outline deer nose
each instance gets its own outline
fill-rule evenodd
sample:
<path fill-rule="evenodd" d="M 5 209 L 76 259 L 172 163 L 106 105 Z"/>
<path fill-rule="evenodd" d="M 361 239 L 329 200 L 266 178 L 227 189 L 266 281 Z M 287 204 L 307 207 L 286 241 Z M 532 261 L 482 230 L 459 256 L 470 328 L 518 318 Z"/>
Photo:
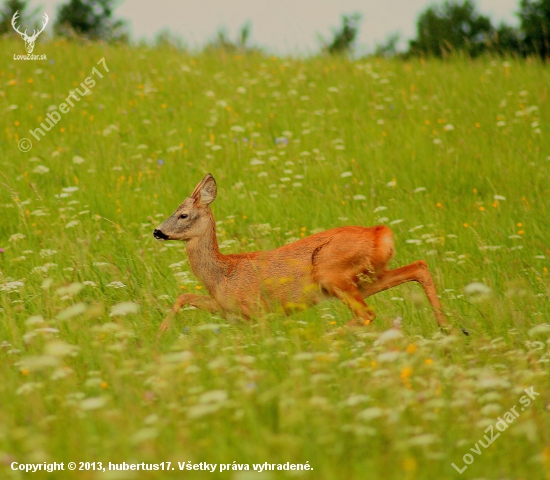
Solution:
<path fill-rule="evenodd" d="M 168 238 L 168 236 L 164 234 L 161 230 L 155 229 L 153 233 L 154 237 L 159 240 L 167 240 Z"/>

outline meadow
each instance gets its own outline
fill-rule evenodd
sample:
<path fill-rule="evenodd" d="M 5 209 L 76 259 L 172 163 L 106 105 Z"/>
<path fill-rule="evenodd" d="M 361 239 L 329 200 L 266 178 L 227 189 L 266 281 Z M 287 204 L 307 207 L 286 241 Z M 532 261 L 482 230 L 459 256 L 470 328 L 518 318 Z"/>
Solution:
<path fill-rule="evenodd" d="M 34 54 L 47 54 L 47 61 L 14 61 L 13 54 L 25 53 L 20 39 L 0 40 L 0 178 L 0 477 L 19 480 L 31 474 L 11 469 L 12 462 L 172 463 L 168 471 L 102 471 L 97 463 L 82 470 L 33 474 L 33 478 L 70 479 L 228 478 L 234 480 L 293 478 L 329 479 L 550 478 L 550 283 L 549 278 L 550 70 L 540 61 L 505 58 L 418 60 L 319 58 L 298 59 L 214 51 L 192 54 L 169 47 L 131 47 L 60 41 L 38 42 Z M 235 324 L 190 307 L 180 312 L 173 327 L 159 340 L 156 331 L 179 293 L 206 291 L 190 271 L 183 242 L 155 242 L 152 230 L 170 215 L 208 171 L 218 180 L 218 197 L 212 205 L 222 253 L 271 249 L 321 230 L 344 225 L 389 225 L 394 230 L 397 251 L 392 268 L 424 258 L 428 263 L 449 322 L 470 335 L 440 333 L 421 287 L 410 283 L 368 299 L 378 318 L 366 328 L 345 328 L 352 314 L 341 302 L 327 302 L 287 317 L 275 314 Z M 90 75 L 96 82 L 38 141 L 31 133 Z M 180 471 L 178 463 L 230 465 L 224 472 Z M 305 471 L 276 470 L 287 462 L 311 466 Z M 32 141 L 32 150 L 23 153 L 17 146 L 24 137 Z M 253 464 L 275 464 L 275 470 L 253 471 Z"/>

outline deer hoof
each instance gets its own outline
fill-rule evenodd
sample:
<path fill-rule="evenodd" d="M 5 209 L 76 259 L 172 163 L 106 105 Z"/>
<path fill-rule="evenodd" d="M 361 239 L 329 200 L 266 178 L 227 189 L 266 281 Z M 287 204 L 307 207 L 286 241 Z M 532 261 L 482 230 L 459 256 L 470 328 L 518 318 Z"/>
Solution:
<path fill-rule="evenodd" d="M 158 329 L 157 333 L 157 337 L 161 337 L 166 331 L 168 329 L 168 325 L 164 322 L 163 322 Z"/>
<path fill-rule="evenodd" d="M 358 318 L 353 318 L 353 319 L 349 321 L 346 325 L 346 326 L 355 327 L 362 327 L 370 325 L 372 323 L 372 319 Z"/>

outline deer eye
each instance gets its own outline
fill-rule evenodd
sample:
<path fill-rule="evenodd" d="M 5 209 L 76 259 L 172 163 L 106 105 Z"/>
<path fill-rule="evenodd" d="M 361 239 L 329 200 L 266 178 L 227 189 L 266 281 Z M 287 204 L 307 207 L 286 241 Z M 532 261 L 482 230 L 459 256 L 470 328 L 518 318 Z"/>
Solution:
<path fill-rule="evenodd" d="M 178 217 L 181 219 L 189 218 L 188 217 L 188 215 L 186 214 L 182 214 Z"/>

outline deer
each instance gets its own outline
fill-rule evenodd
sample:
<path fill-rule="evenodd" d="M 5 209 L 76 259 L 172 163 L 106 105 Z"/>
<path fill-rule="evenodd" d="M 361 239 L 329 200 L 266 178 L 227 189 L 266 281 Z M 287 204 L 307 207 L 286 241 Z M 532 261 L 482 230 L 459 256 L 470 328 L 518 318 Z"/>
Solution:
<path fill-rule="evenodd" d="M 34 48 L 35 42 L 37 38 L 44 30 L 47 24 L 49 19 L 48 15 L 45 12 L 43 18 L 44 19 L 41 30 L 34 30 L 32 35 L 29 37 L 27 34 L 27 30 L 21 32 L 16 25 L 16 22 L 19 17 L 19 13 L 20 12 L 16 11 L 12 18 L 12 22 L 11 23 L 14 30 L 19 33 L 25 42 L 25 47 L 28 54 L 32 53 Z"/>
<path fill-rule="evenodd" d="M 235 317 L 247 319 L 263 313 L 280 312 L 286 314 L 312 306 L 328 298 L 335 298 L 345 303 L 353 315 L 347 326 L 367 326 L 375 319 L 375 313 L 363 299 L 407 282 L 416 282 L 422 286 L 431 306 L 438 326 L 445 331 L 451 327 L 446 320 L 426 261 L 420 260 L 399 268 L 388 270 L 387 266 L 395 252 L 392 229 L 383 225 L 370 227 L 356 226 L 343 226 L 320 232 L 272 250 L 223 255 L 219 250 L 214 217 L 210 206 L 217 196 L 217 183 L 209 172 L 170 217 L 160 224 L 152 234 L 159 241 L 177 240 L 186 242 L 186 251 L 192 272 L 204 285 L 209 295 L 185 293 L 179 296 L 159 329 L 159 336 L 168 329 L 180 309 L 187 305 L 230 319 Z"/>

